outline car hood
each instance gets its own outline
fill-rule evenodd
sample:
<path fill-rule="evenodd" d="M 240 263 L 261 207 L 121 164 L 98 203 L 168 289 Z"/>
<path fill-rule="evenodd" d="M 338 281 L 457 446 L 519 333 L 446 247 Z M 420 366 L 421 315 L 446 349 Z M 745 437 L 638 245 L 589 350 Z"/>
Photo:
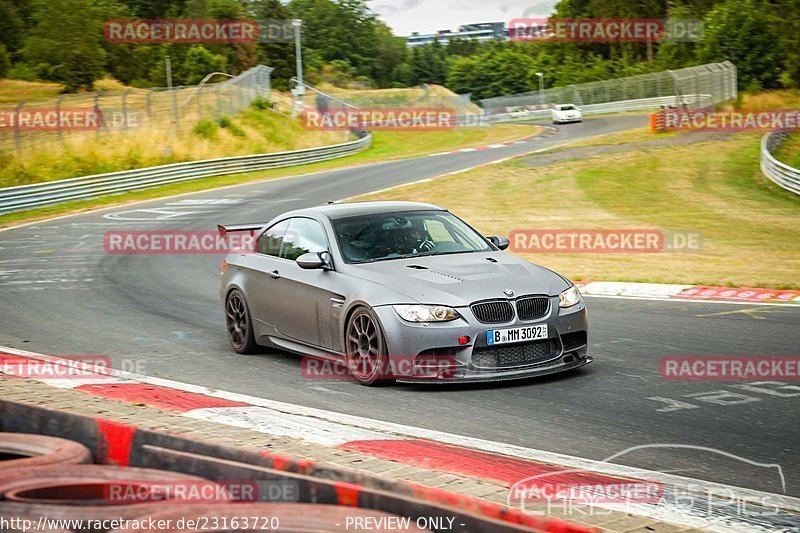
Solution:
<path fill-rule="evenodd" d="M 571 285 L 561 277 L 548 269 L 503 252 L 488 252 L 444 255 L 392 260 L 356 265 L 348 265 L 349 274 L 379 284 L 407 297 L 409 301 L 431 304 L 440 304 L 452 306 L 465 306 L 476 301 L 495 298 L 507 298 L 503 291 L 509 289 L 517 296 L 532 294 L 557 295 Z"/>

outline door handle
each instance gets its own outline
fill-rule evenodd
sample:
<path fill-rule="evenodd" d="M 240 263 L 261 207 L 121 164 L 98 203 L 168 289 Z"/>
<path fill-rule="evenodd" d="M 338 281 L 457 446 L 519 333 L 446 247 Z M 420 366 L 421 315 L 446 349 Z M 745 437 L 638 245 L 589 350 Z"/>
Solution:
<path fill-rule="evenodd" d="M 274 279 L 279 279 L 281 276 L 278 270 L 274 270 L 270 272 L 269 273 L 270 277 L 271 277 Z"/>

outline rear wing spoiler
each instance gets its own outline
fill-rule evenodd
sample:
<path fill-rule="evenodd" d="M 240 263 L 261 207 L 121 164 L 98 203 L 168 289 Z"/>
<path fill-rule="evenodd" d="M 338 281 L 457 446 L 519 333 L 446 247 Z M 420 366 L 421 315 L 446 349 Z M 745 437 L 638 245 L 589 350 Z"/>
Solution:
<path fill-rule="evenodd" d="M 254 236 L 256 231 L 257 231 L 264 227 L 265 223 L 261 223 L 257 224 L 244 224 L 228 225 L 218 224 L 218 230 L 220 235 L 224 237 L 230 232 L 242 232 L 249 231 L 252 237 Z"/>

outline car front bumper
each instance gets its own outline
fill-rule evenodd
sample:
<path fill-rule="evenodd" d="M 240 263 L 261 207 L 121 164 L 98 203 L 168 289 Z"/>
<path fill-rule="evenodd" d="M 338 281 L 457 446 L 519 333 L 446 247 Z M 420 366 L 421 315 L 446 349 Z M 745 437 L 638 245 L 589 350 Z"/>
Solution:
<path fill-rule="evenodd" d="M 489 324 L 479 322 L 469 307 L 456 308 L 462 317 L 451 322 L 422 324 L 408 322 L 401 319 L 391 306 L 374 307 L 383 327 L 394 378 L 399 382 L 434 383 L 495 381 L 519 379 L 571 370 L 586 365 L 594 360 L 587 354 L 588 336 L 588 318 L 584 301 L 568 309 L 558 308 L 558 297 L 550 297 L 550 307 L 547 315 L 538 320 L 524 321 L 517 318 L 505 323 Z M 543 324 L 548 325 L 548 340 L 531 343 L 513 343 L 491 346 L 487 345 L 487 331 L 491 329 L 504 329 Z M 532 351 L 527 349 L 535 343 L 548 343 Z M 540 353 L 535 357 L 526 359 L 525 353 Z"/>

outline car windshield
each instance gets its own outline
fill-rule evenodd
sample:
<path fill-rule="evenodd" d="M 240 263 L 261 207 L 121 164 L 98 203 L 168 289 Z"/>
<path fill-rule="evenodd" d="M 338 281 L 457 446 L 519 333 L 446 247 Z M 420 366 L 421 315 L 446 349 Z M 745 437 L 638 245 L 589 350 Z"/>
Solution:
<path fill-rule="evenodd" d="M 562 105 L 561 107 L 560 105 L 560 110 L 566 111 L 567 110 L 574 110 L 576 109 L 574 105 Z"/>
<path fill-rule="evenodd" d="M 413 211 L 397 213 L 381 213 L 334 220 L 333 224 L 340 250 L 347 263 L 361 263 L 420 256 L 488 251 L 493 250 L 483 237 L 454 215 L 445 211 Z"/>

